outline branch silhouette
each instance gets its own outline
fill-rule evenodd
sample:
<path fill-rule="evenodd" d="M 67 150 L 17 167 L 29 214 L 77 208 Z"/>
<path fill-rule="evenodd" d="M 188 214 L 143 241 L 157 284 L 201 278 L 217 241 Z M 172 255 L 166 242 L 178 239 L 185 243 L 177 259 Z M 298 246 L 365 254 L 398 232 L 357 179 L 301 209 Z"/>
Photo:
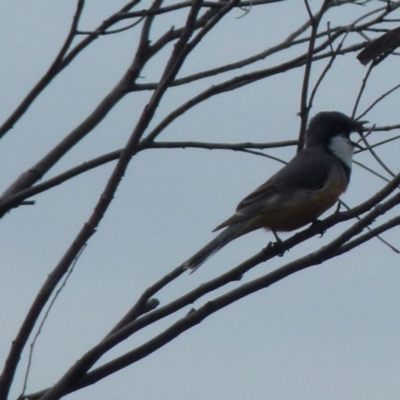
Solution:
<path fill-rule="evenodd" d="M 273 3 L 277 8 L 283 0 L 263 0 L 183 1 L 172 4 L 158 0 L 152 1 L 150 7 L 139 9 L 140 1 L 131 1 L 90 28 L 84 26 L 86 7 L 85 0 L 77 0 L 67 32 L 58 52 L 46 71 L 0 126 L 0 140 L 24 119 L 28 110 L 48 88 L 98 40 L 134 32 L 139 37 L 130 61 L 113 87 L 82 120 L 56 144 L 23 172 L 15 172 L 16 177 L 0 197 L 0 215 L 5 218 L 11 210 L 16 214 L 27 200 L 41 201 L 40 195 L 110 163 L 114 163 L 89 214 L 39 289 L 13 339 L 0 376 L 0 400 L 7 400 L 19 369 L 21 357 L 36 329 L 41 329 L 39 318 L 49 304 L 61 281 L 70 271 L 80 253 L 96 232 L 114 199 L 119 195 L 120 185 L 133 158 L 140 154 L 145 156 L 156 149 L 189 149 L 226 150 L 267 157 L 279 162 L 285 162 L 274 150 L 303 145 L 303 136 L 309 114 L 340 59 L 355 61 L 358 67 L 366 71 L 356 60 L 356 53 L 361 51 L 363 63 L 372 61 L 361 83 L 353 105 L 354 114 L 365 103 L 361 117 L 392 101 L 400 85 L 394 81 L 371 100 L 368 94 L 372 79 L 385 62 L 390 62 L 398 42 L 395 15 L 400 6 L 400 1 L 392 1 L 385 4 L 367 1 L 341 2 L 323 1 L 318 10 L 313 12 L 311 2 L 304 1 L 305 20 L 292 28 L 290 33 L 250 55 L 237 56 L 224 64 L 211 64 L 205 67 L 199 62 L 198 69 L 185 69 L 188 58 L 226 18 L 244 10 L 246 17 L 253 12 L 268 10 Z M 85 352 L 52 386 L 35 393 L 26 394 L 24 389 L 19 399 L 59 399 L 67 394 L 93 384 L 148 356 L 222 309 L 303 270 L 341 256 L 400 225 L 398 214 L 400 175 L 391 165 L 384 152 L 376 151 L 390 148 L 399 137 L 400 122 L 374 124 L 372 120 L 370 134 L 363 138 L 362 160 L 355 160 L 367 173 L 380 179 L 382 187 L 363 202 L 342 212 L 335 212 L 323 220 L 292 235 L 281 244 L 287 251 L 326 231 L 327 243 L 321 245 L 318 241 L 311 252 L 290 262 L 282 258 L 279 267 L 268 273 L 259 272 L 258 266 L 280 255 L 280 248 L 270 244 L 246 260 L 232 267 L 221 265 L 222 272 L 198 286 L 183 290 L 175 297 L 163 303 L 156 297 L 168 290 L 172 283 L 178 285 L 188 276 L 182 268 L 174 268 L 143 290 L 134 303 L 99 342 Z M 302 71 L 302 92 L 289 95 L 298 97 L 300 121 L 299 135 L 291 140 L 252 142 L 224 143 L 217 138 L 214 142 L 168 140 L 162 136 L 173 123 L 199 105 L 221 94 L 236 91 L 260 81 Z M 145 96 L 139 118 L 132 123 L 130 134 L 123 146 L 116 144 L 103 154 L 92 154 L 54 174 L 54 166 L 78 147 L 85 138 L 103 124 L 107 116 L 125 100 L 135 96 Z M 163 320 L 168 326 L 150 334 L 138 345 L 118 357 L 102 363 L 101 358 L 132 336 L 153 326 Z M 328 22 L 332 8 L 360 5 L 353 21 L 344 25 Z M 166 111 L 161 106 L 168 101 L 166 95 L 186 89 L 186 98 Z M 173 25 L 160 29 L 156 23 L 166 16 L 175 17 Z M 381 34 L 383 29 L 391 29 L 367 45 L 364 40 L 371 35 Z M 159 63 L 159 74 L 150 74 L 147 69 L 151 63 Z M 385 169 L 382 173 L 375 170 L 372 162 L 376 162 Z M 395 245 L 385 242 L 392 250 L 397 251 Z M 196 300 L 200 304 L 196 309 L 191 306 Z M 232 47 L 236 38 L 232 32 Z M 259 274 L 256 278 L 249 271 Z"/>

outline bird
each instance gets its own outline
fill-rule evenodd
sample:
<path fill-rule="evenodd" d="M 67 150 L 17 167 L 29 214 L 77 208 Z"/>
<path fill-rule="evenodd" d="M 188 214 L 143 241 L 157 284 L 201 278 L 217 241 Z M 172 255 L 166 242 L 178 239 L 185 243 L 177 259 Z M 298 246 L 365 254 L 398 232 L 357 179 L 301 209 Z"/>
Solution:
<path fill-rule="evenodd" d="M 326 111 L 317 113 L 309 122 L 305 134 L 305 147 L 296 154 L 294 158 L 239 203 L 234 214 L 215 228 L 213 232 L 223 229 L 217 236 L 181 265 L 182 269 L 196 270 L 210 257 L 231 241 L 245 234 L 263 228 L 273 233 L 278 240 L 277 232 L 289 232 L 300 228 L 306 225 L 317 221 L 318 217 L 334 205 L 338 200 L 340 195 L 347 190 L 350 179 L 353 153 L 356 144 L 350 140 L 350 134 L 355 131 L 362 135 L 363 125 L 368 121 L 358 121 L 338 111 Z"/>

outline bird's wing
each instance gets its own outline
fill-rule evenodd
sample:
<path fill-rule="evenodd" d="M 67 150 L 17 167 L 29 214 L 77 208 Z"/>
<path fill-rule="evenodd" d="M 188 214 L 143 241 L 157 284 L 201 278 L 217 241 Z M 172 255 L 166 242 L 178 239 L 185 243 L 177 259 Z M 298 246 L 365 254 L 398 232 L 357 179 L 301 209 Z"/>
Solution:
<path fill-rule="evenodd" d="M 283 194 L 293 193 L 299 190 L 303 191 L 305 190 L 309 191 L 318 190 L 323 187 L 330 172 L 330 168 L 332 165 L 332 161 L 337 162 L 334 157 L 330 157 L 320 151 L 319 150 L 304 150 L 297 155 L 285 166 L 262 185 L 252 192 L 239 203 L 236 210 L 241 211 L 246 208 L 261 204 L 271 196 Z"/>
<path fill-rule="evenodd" d="M 330 172 L 330 168 L 333 162 L 337 163 L 336 159 L 317 149 L 305 149 L 294 157 L 291 161 L 268 180 L 242 200 L 237 206 L 235 214 L 214 229 L 215 231 L 232 224 L 238 223 L 248 219 L 248 218 L 264 212 L 266 203 L 275 197 L 281 195 L 294 195 L 298 191 L 317 191 L 323 187 Z"/>

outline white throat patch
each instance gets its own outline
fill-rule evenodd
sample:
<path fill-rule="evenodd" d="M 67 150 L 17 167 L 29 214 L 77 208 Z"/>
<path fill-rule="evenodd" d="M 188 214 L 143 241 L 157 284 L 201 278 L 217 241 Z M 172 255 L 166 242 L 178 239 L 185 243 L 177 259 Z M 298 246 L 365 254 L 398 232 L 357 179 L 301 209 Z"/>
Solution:
<path fill-rule="evenodd" d="M 352 160 L 354 149 L 353 145 L 349 139 L 343 136 L 339 135 L 332 138 L 329 147 L 333 154 L 338 158 L 346 165 L 351 169 L 352 164 Z"/>

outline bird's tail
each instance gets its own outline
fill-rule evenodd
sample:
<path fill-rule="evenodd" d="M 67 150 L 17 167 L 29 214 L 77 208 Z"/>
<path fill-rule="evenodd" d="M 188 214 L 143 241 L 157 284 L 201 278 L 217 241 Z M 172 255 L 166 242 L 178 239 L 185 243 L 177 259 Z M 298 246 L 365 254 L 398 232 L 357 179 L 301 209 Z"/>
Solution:
<path fill-rule="evenodd" d="M 197 269 L 210 257 L 231 241 L 240 236 L 243 225 L 239 223 L 234 225 L 230 225 L 219 234 L 211 241 L 191 257 L 182 264 L 182 267 L 186 269 L 191 269 L 193 273 Z"/>

